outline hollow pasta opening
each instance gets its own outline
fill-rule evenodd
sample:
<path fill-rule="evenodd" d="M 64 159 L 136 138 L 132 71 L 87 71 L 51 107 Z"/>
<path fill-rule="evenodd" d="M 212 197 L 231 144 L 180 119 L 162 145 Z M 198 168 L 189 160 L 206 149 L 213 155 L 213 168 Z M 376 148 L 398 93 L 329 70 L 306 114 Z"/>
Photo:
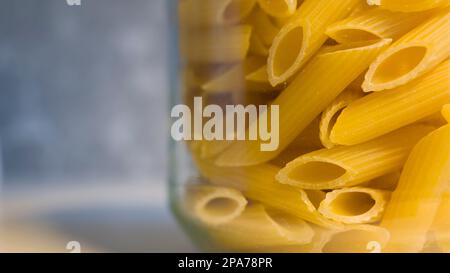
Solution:
<path fill-rule="evenodd" d="M 424 58 L 426 54 L 427 50 L 425 47 L 417 46 L 402 49 L 398 51 L 391 55 L 387 58 L 380 64 L 378 66 L 372 77 L 372 83 L 377 84 L 381 84 L 390 82 L 395 80 L 407 74 L 415 69 L 421 62 Z"/>
<path fill-rule="evenodd" d="M 343 29 L 337 31 L 333 33 L 333 36 L 336 40 L 346 42 L 355 42 L 368 41 L 375 40 L 383 38 L 379 36 L 368 31 L 360 29 Z"/>
<path fill-rule="evenodd" d="M 331 238 L 324 246 L 322 250 L 325 253 L 336 253 L 340 252 L 349 253 L 367 253 L 371 251 L 370 242 L 377 242 L 378 237 L 375 231 L 363 230 L 349 230 L 347 231 L 341 232 L 334 235 Z"/>
<path fill-rule="evenodd" d="M 330 205 L 330 210 L 335 214 L 343 216 L 356 216 L 361 215 L 367 212 L 374 206 L 376 202 L 369 193 L 362 192 L 346 192 L 337 195 Z"/>
<path fill-rule="evenodd" d="M 211 217 L 225 217 L 234 213 L 239 207 L 239 205 L 236 200 L 232 199 L 233 198 L 221 197 L 216 197 L 218 198 L 213 198 L 210 200 L 205 204 L 203 209 L 205 214 Z"/>
<path fill-rule="evenodd" d="M 253 6 L 251 5 L 251 1 L 231 0 L 225 8 L 223 14 L 223 18 L 224 22 L 228 22 L 230 23 L 237 22 L 248 14 Z"/>
<path fill-rule="evenodd" d="M 288 177 L 293 180 L 310 182 L 315 183 L 321 183 L 335 180 L 342 176 L 346 173 L 345 169 L 337 165 L 332 163 L 316 161 L 312 161 L 299 165 L 289 172 Z"/>
<path fill-rule="evenodd" d="M 303 29 L 300 25 L 290 30 L 281 40 L 276 50 L 274 57 L 273 68 L 273 72 L 275 76 L 281 76 L 294 64 L 300 53 L 303 45 Z"/>

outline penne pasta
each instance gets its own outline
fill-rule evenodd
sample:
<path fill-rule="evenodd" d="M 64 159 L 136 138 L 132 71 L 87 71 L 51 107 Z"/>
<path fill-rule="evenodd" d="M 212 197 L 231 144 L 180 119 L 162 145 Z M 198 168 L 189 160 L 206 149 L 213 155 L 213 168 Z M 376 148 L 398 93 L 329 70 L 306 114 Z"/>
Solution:
<path fill-rule="evenodd" d="M 439 208 L 434 218 L 432 226 L 431 231 L 439 248 L 446 253 L 450 253 L 450 213 L 449 215 L 450 209 L 450 192 L 446 192 L 443 196 L 440 203 Z"/>
<path fill-rule="evenodd" d="M 215 163 L 220 166 L 237 166 L 254 165 L 269 161 L 274 158 L 292 142 L 342 91 L 365 70 L 373 59 L 389 44 L 391 40 L 382 40 L 377 42 L 342 45 L 324 48 L 304 69 L 295 79 L 274 101 L 271 105 L 278 105 L 280 109 L 279 124 L 279 145 L 276 151 L 269 152 L 260 150 L 261 141 L 245 141 L 235 142 L 216 159 Z M 266 114 L 259 118 L 267 118 Z M 257 126 L 256 122 L 249 126 Z"/>
<path fill-rule="evenodd" d="M 328 1 L 330 0 L 306 0 L 300 7 L 294 16 L 281 29 L 275 38 L 269 52 L 268 65 L 268 72 L 270 83 L 274 86 L 287 81 L 290 78 L 314 55 L 325 42 L 327 38 L 325 31 L 328 25 L 344 18 L 357 6 L 360 1 L 356 0 Z"/>
<path fill-rule="evenodd" d="M 450 102 L 450 91 L 449 87 L 450 79 L 449 73 L 450 69 L 450 61 L 447 60 L 425 76 L 401 87 L 386 91 L 373 93 L 350 104 L 341 114 L 338 118 L 330 134 L 330 138 L 333 143 L 344 145 L 353 145 L 365 142 L 412 123 L 435 113 L 439 112 L 443 105 Z"/>
<path fill-rule="evenodd" d="M 320 213 L 326 217 L 335 221 L 344 223 L 345 224 L 365 224 L 377 222 L 380 220 L 390 197 L 390 192 L 386 191 L 360 187 L 352 187 L 350 188 L 340 189 L 329 192 L 326 194 L 326 198 L 322 201 L 318 209 Z"/>
<path fill-rule="evenodd" d="M 312 225 L 311 226 L 314 231 L 314 235 L 310 243 L 306 244 L 302 244 L 279 246 L 261 249 L 258 251 L 265 253 L 321 253 L 324 246 L 331 238 L 335 233 L 335 231 L 329 230 Z"/>
<path fill-rule="evenodd" d="M 450 122 L 450 103 L 445 105 L 444 105 L 441 111 L 442 115 L 446 120 L 448 122 Z"/>
<path fill-rule="evenodd" d="M 424 23 L 414 29 L 397 41 L 388 49 L 380 55 L 371 65 L 365 77 L 365 80 L 362 86 L 364 91 L 379 91 L 387 89 L 391 89 L 405 84 L 417 78 L 427 72 L 431 70 L 448 57 L 450 52 L 449 42 L 450 30 L 450 11 L 447 9 L 435 15 Z"/>
<path fill-rule="evenodd" d="M 319 135 L 322 145 L 327 148 L 331 148 L 336 145 L 330 140 L 330 133 L 340 113 L 350 104 L 354 101 L 360 98 L 365 94 L 359 89 L 355 89 L 349 88 L 339 95 L 322 113 L 320 123 L 320 130 Z"/>
<path fill-rule="evenodd" d="M 285 18 L 290 16 L 294 14 L 297 8 L 297 0 L 258 0 L 258 3 L 262 10 L 269 15 L 274 17 Z"/>
<path fill-rule="evenodd" d="M 246 56 L 249 49 L 250 41 L 252 30 L 250 26 L 246 25 L 228 27 L 213 29 L 209 29 L 205 32 L 199 30 L 186 33 L 180 38 L 181 42 L 180 50 L 182 55 L 188 62 L 197 63 L 234 63 L 243 60 Z"/>
<path fill-rule="evenodd" d="M 253 31 L 255 35 L 259 36 L 261 40 L 264 45 L 269 47 L 272 43 L 274 38 L 277 34 L 279 30 L 270 19 L 267 14 L 266 14 L 260 9 L 255 9 L 245 21 L 247 25 L 248 24 L 252 26 Z"/>
<path fill-rule="evenodd" d="M 391 234 L 390 240 L 385 251 L 394 252 L 417 252 L 421 251 L 425 244 L 427 232 L 431 228 L 435 215 L 438 210 L 441 197 L 447 188 L 450 180 L 450 125 L 447 125 L 434 131 L 419 142 L 412 151 L 406 163 L 398 185 L 392 195 L 391 200 L 386 209 L 381 225 L 389 230 Z"/>
<path fill-rule="evenodd" d="M 366 41 L 386 38 L 390 38 L 396 40 L 412 29 L 417 26 L 432 14 L 430 12 L 412 13 L 391 12 L 386 10 L 376 9 L 369 9 L 365 11 L 355 14 L 355 15 L 333 24 L 328 27 L 326 31 L 327 35 L 339 43 L 346 43 L 360 41 Z"/>
<path fill-rule="evenodd" d="M 247 204 L 247 201 L 243 195 L 237 190 L 229 188 L 206 185 L 189 185 L 186 190 L 186 205 L 187 211 L 192 213 L 195 218 L 208 225 L 220 225 L 228 222 L 239 216 L 244 210 Z"/>
<path fill-rule="evenodd" d="M 417 125 L 404 128 L 384 136 L 368 142 L 352 146 L 340 146 L 329 149 L 323 149 L 302 156 L 287 164 L 285 168 L 281 169 L 275 177 L 280 183 L 294 186 L 306 189 L 334 189 L 356 185 L 384 175 L 400 169 L 406 160 L 410 151 L 419 140 L 434 128 L 430 126 Z"/>
<path fill-rule="evenodd" d="M 250 36 L 249 55 L 253 55 L 263 57 L 267 57 L 269 53 L 269 50 L 267 46 L 265 45 L 260 37 L 254 33 Z"/>
<path fill-rule="evenodd" d="M 209 81 L 202 85 L 202 89 L 206 92 L 212 93 L 219 92 L 223 92 L 244 93 L 249 91 L 261 92 L 265 92 L 277 90 L 267 82 L 266 83 L 253 81 L 246 79 L 246 75 L 251 74 L 262 66 L 264 62 L 264 58 L 256 57 L 252 56 L 247 58 L 241 63 L 237 64 L 221 75 Z"/>
<path fill-rule="evenodd" d="M 399 179 L 400 179 L 401 171 L 396 171 L 380 177 L 378 177 L 366 183 L 360 184 L 366 187 L 376 189 L 388 191 L 393 191 L 397 187 Z"/>
<path fill-rule="evenodd" d="M 231 168 L 221 168 L 208 163 L 197 160 L 197 165 L 201 174 L 211 183 L 215 185 L 234 188 L 242 192 L 248 198 L 259 202 L 266 206 L 303 219 L 320 226 L 334 229 L 343 227 L 341 225 L 325 218 L 318 213 L 317 207 L 320 202 L 325 196 L 324 192 L 316 191 L 306 191 L 277 183 L 274 178 L 279 168 L 273 165 L 265 164 L 251 167 Z"/>
<path fill-rule="evenodd" d="M 319 120 L 320 119 L 316 118 L 285 150 L 279 155 L 270 162 L 276 166 L 283 167 L 288 163 L 301 155 L 306 154 L 319 149 L 323 148 L 321 142 L 319 138 Z"/>
<path fill-rule="evenodd" d="M 271 247 L 295 245 L 306 245 L 312 241 L 314 234 L 314 230 L 304 221 L 299 218 L 272 210 L 266 208 L 259 204 L 255 204 L 247 207 L 243 213 L 238 217 L 226 224 L 209 228 L 208 232 L 215 243 L 219 245 L 221 249 L 236 251 L 258 251 L 264 248 Z"/>
<path fill-rule="evenodd" d="M 371 5 L 379 6 L 380 8 L 395 11 L 406 12 L 410 12 L 428 10 L 435 8 L 449 6 L 449 0 L 367 0 L 368 4 Z"/>
<path fill-rule="evenodd" d="M 384 228 L 372 225 L 353 225 L 348 227 L 344 230 L 335 232 L 329 239 L 329 241 L 324 245 L 323 250 L 324 253 L 336 253 L 340 252 L 351 253 L 378 253 L 382 252 L 389 238 L 389 232 Z"/>
<path fill-rule="evenodd" d="M 248 15 L 249 15 L 256 3 L 256 0 L 213 0 L 215 1 L 207 0 L 184 0 L 179 2 L 179 6 L 178 8 L 180 25 L 188 27 L 215 26 L 228 25 L 238 23 Z"/>
<path fill-rule="evenodd" d="M 181 93 L 170 97 L 176 105 L 172 108 L 170 133 L 175 141 L 185 142 L 190 158 L 179 166 L 186 167 L 180 177 L 172 177 L 172 209 L 198 246 L 207 251 L 278 253 L 313 253 L 450 252 L 450 46 L 450 0 L 179 0 L 178 4 L 179 58 L 174 71 L 180 84 L 173 86 Z M 174 150 L 176 159 L 187 160 L 177 144 Z"/>

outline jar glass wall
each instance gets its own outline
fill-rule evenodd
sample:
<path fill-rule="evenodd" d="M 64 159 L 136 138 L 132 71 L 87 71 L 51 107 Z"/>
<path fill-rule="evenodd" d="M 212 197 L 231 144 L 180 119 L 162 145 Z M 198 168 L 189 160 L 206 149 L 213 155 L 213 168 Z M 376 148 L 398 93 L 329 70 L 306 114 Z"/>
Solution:
<path fill-rule="evenodd" d="M 446 29 L 450 12 L 442 0 L 415 6 L 382 4 L 373 7 L 361 0 L 332 1 L 328 0 L 172 0 L 169 5 L 172 26 L 171 77 L 171 166 L 169 187 L 172 206 L 178 218 L 193 239 L 204 251 L 269 252 L 399 252 L 448 251 L 450 244 L 450 197 L 446 189 L 450 180 L 449 69 Z"/>

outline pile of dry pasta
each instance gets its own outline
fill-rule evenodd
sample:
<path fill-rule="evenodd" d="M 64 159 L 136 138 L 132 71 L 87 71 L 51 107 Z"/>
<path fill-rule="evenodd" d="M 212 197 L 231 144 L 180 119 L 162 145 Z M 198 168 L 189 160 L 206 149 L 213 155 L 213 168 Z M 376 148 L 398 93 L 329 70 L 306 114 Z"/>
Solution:
<path fill-rule="evenodd" d="M 260 150 L 260 141 L 189 141 L 188 146 L 203 181 L 186 186 L 184 210 L 203 227 L 210 240 L 224 250 L 268 252 L 395 252 L 450 251 L 450 60 L 450 0 L 179 0 L 180 54 L 182 61 L 182 90 L 185 103 L 190 104 L 194 96 L 202 96 L 206 104 L 279 105 L 279 149 L 269 152 Z"/>

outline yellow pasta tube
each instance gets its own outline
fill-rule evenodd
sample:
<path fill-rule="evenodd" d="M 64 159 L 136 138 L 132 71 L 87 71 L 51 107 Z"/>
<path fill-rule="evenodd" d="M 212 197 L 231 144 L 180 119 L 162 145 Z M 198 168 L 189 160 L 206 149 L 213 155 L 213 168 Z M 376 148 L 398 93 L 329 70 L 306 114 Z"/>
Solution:
<path fill-rule="evenodd" d="M 249 55 L 261 56 L 262 57 L 267 57 L 269 52 L 269 48 L 264 44 L 260 36 L 259 36 L 254 33 L 253 33 L 250 38 L 249 53 Z"/>
<path fill-rule="evenodd" d="M 199 30 L 190 32 L 180 33 L 180 51 L 183 58 L 189 62 L 196 63 L 234 63 L 242 60 L 246 57 L 249 47 L 252 30 L 250 26 L 246 25 L 210 29 L 206 32 Z"/>
<path fill-rule="evenodd" d="M 441 111 L 442 115 L 446 120 L 448 122 L 450 122 L 450 103 L 445 105 L 444 105 Z"/>
<path fill-rule="evenodd" d="M 321 252 L 328 253 L 381 253 L 389 239 L 389 232 L 384 228 L 372 225 L 352 225 L 341 231 L 335 232 L 324 246 Z"/>
<path fill-rule="evenodd" d="M 434 218 L 431 230 L 431 234 L 434 235 L 434 238 L 438 246 L 442 251 L 446 253 L 450 253 L 450 213 L 449 215 L 450 209 L 450 192 L 446 192 L 442 198 L 440 203 L 439 208 Z"/>
<path fill-rule="evenodd" d="M 264 12 L 259 9 L 255 9 L 245 21 L 248 24 L 252 26 L 253 32 L 254 34 L 259 36 L 261 40 L 264 45 L 269 47 L 272 43 L 274 38 L 277 34 L 279 30 L 279 28 L 275 26 L 268 16 Z"/>
<path fill-rule="evenodd" d="M 234 66 L 224 73 L 202 85 L 202 89 L 209 93 L 224 92 L 240 92 L 242 93 L 248 91 L 264 92 L 271 91 L 277 89 L 273 87 L 268 83 L 251 81 L 246 79 L 246 75 L 250 74 L 261 67 L 265 61 L 263 58 L 257 57 L 252 56 L 247 58 L 241 63 Z"/>
<path fill-rule="evenodd" d="M 419 142 L 412 151 L 404 167 L 398 186 L 392 195 L 391 200 L 386 209 L 381 225 L 389 230 L 391 234 L 390 240 L 385 251 L 394 252 L 417 252 L 421 251 L 425 244 L 427 232 L 431 227 L 433 220 L 438 209 L 441 197 L 447 187 L 450 180 L 450 125 L 447 125 L 434 131 Z"/>
<path fill-rule="evenodd" d="M 284 18 L 293 15 L 297 8 L 297 0 L 258 0 L 258 3 L 262 10 L 271 16 L 276 17 Z"/>
<path fill-rule="evenodd" d="M 283 26 L 278 34 L 275 38 L 269 52 L 268 65 L 268 73 L 271 84 L 275 86 L 286 81 L 296 73 L 313 55 L 324 43 L 327 39 L 325 31 L 328 25 L 346 17 L 358 4 L 360 0 L 344 0 L 340 1 L 318 0 L 306 0 L 300 7 L 289 23 Z"/>
<path fill-rule="evenodd" d="M 390 192 L 386 191 L 360 187 L 352 187 L 350 188 L 340 189 L 329 192 L 326 194 L 326 198 L 322 201 L 318 209 L 321 214 L 330 219 L 347 224 L 364 224 L 376 222 L 380 220 L 390 196 Z"/>
<path fill-rule="evenodd" d="M 346 87 L 362 73 L 382 50 L 392 41 L 388 39 L 376 42 L 341 45 L 325 48 L 314 58 L 310 62 L 288 87 L 275 99 L 272 105 L 278 105 L 280 109 L 278 125 L 279 129 L 279 142 L 278 149 L 274 151 L 260 151 L 261 141 L 245 141 L 235 142 L 219 156 L 215 163 L 221 166 L 235 166 L 254 165 L 268 161 L 274 158 L 296 138 Z M 268 118 L 266 114 L 258 118 Z M 257 126 L 256 122 L 249 126 Z"/>
<path fill-rule="evenodd" d="M 380 8 L 394 11 L 407 12 L 411 12 L 418 11 L 427 10 L 440 7 L 444 7 L 450 4 L 448 0 L 366 0 L 371 5 L 379 6 Z"/>
<path fill-rule="evenodd" d="M 301 156 L 288 164 L 276 175 L 276 179 L 281 183 L 299 187 L 305 189 L 334 189 L 344 187 L 352 186 L 392 172 L 401 168 L 406 160 L 410 151 L 419 140 L 433 129 L 433 127 L 421 125 L 416 125 L 407 127 L 371 141 L 357 145 L 351 146 L 338 146 L 331 149 L 324 149 Z"/>
<path fill-rule="evenodd" d="M 409 13 L 393 12 L 377 9 L 370 9 L 364 12 L 355 14 L 355 15 L 331 25 L 327 28 L 326 33 L 331 38 L 340 43 L 346 43 L 358 41 L 364 41 L 387 38 L 397 39 L 425 20 L 431 13 Z"/>
<path fill-rule="evenodd" d="M 235 219 L 223 225 L 209 228 L 208 232 L 215 243 L 226 250 L 239 251 L 258 251 L 263 248 L 290 245 L 304 245 L 310 243 L 314 235 L 314 230 L 304 221 L 297 217 L 268 209 L 259 204 L 255 204 L 247 207 L 243 213 Z"/>
<path fill-rule="evenodd" d="M 201 26 L 213 26 L 234 24 L 239 22 L 250 14 L 256 3 L 256 0 L 213 0 L 215 1 L 207 0 L 184 0 L 179 2 L 178 10 L 180 23 L 182 27 Z"/>
<path fill-rule="evenodd" d="M 248 198 L 259 202 L 267 206 L 303 219 L 323 227 L 334 228 L 341 228 L 342 225 L 327 219 L 320 215 L 317 210 L 318 205 L 325 195 L 322 191 L 306 191 L 277 183 L 274 178 L 279 168 L 273 165 L 267 164 L 249 167 L 233 168 L 221 168 L 205 162 L 197 160 L 196 162 L 200 172 L 211 183 L 215 185 L 234 188 L 242 192 Z"/>
<path fill-rule="evenodd" d="M 205 185 L 189 185 L 186 190 L 186 205 L 187 211 L 192 213 L 195 218 L 208 225 L 217 225 L 227 223 L 240 215 L 244 210 L 247 204 L 247 200 L 245 198 L 239 191 L 230 188 Z"/>
<path fill-rule="evenodd" d="M 338 118 L 331 132 L 330 138 L 333 143 L 345 145 L 351 145 L 362 143 L 419 120 L 440 111 L 441 107 L 450 101 L 449 77 L 450 65 L 450 61 L 445 61 L 432 71 L 423 77 L 415 80 L 408 84 L 388 91 L 372 93 L 350 104 L 341 114 Z"/>
<path fill-rule="evenodd" d="M 330 140 L 330 133 L 340 113 L 351 103 L 356 100 L 360 98 L 364 95 L 362 91 L 358 89 L 349 88 L 338 96 L 322 113 L 320 123 L 320 130 L 319 134 L 322 145 L 327 148 L 331 148 L 336 145 Z"/>
<path fill-rule="evenodd" d="M 450 32 L 450 14 L 448 8 L 435 15 L 431 18 L 405 35 L 377 58 L 370 67 L 365 77 L 365 80 L 362 86 L 364 91 L 379 91 L 387 89 L 391 89 L 405 84 L 413 80 L 434 68 L 448 57 L 450 52 L 449 42 Z"/>
<path fill-rule="evenodd" d="M 366 183 L 360 184 L 365 186 L 366 187 L 388 191 L 393 191 L 397 187 L 399 179 L 400 179 L 401 171 L 399 170 L 376 178 Z"/>
<path fill-rule="evenodd" d="M 301 244 L 279 246 L 260 249 L 258 250 L 264 253 L 321 253 L 323 248 L 326 244 L 337 231 L 321 228 L 314 225 L 311 225 L 314 231 L 314 235 L 310 243 L 299 245 Z"/>

